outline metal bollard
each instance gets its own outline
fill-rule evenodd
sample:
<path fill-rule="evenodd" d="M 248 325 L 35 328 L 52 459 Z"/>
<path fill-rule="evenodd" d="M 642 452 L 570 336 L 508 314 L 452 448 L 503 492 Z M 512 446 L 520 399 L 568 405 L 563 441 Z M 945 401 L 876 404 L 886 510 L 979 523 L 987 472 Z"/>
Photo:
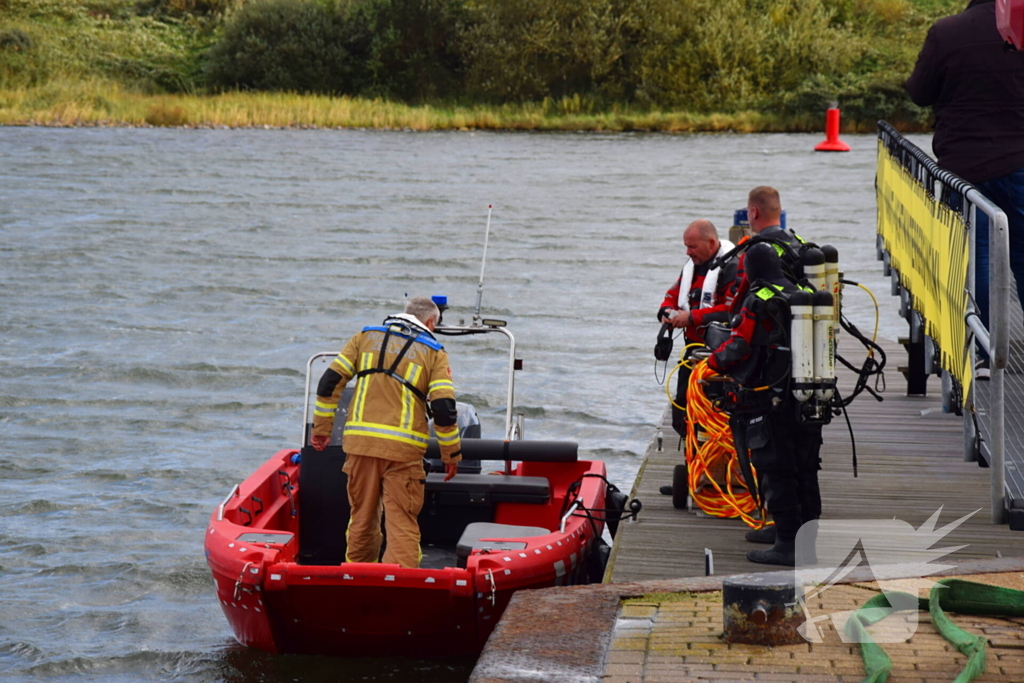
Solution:
<path fill-rule="evenodd" d="M 798 630 L 805 620 L 805 615 L 796 602 L 796 588 L 792 579 L 766 578 L 772 574 L 762 575 L 755 574 L 730 577 L 723 581 L 723 606 L 724 628 L 723 638 L 726 642 L 774 646 L 800 643 L 806 641 Z"/>

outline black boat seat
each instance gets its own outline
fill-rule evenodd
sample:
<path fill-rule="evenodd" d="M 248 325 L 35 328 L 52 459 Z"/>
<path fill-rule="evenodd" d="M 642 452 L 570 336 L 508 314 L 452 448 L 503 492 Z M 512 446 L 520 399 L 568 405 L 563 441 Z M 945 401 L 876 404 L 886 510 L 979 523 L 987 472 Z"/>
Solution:
<path fill-rule="evenodd" d="M 545 528 L 502 524 L 477 522 L 467 525 L 456 546 L 456 553 L 460 567 L 465 567 L 466 561 L 473 550 L 499 550 L 506 551 L 523 549 L 527 547 L 527 542 L 502 540 L 507 538 L 511 539 L 529 537 L 545 536 L 552 532 Z M 480 539 L 500 539 L 485 541 Z"/>
<path fill-rule="evenodd" d="M 546 504 L 550 497 L 550 484 L 546 477 L 535 477 L 460 473 L 446 483 L 443 473 L 428 473 L 425 486 L 425 492 L 429 498 L 431 494 L 437 494 L 442 503 L 459 504 L 502 503 L 500 502 Z"/>

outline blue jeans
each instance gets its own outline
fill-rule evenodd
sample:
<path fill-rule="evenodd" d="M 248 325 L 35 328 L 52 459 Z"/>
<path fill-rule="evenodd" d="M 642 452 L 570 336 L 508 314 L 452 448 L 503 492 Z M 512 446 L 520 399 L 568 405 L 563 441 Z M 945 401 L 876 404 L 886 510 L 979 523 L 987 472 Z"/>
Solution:
<path fill-rule="evenodd" d="M 1024 167 L 1007 175 L 975 184 L 979 191 L 992 201 L 1006 213 L 1008 220 L 1009 248 L 1009 259 L 1011 271 L 1015 279 L 1019 298 L 1024 302 Z M 989 220 L 987 215 L 978 209 L 975 239 L 976 269 L 976 282 L 974 292 L 982 322 L 988 327 L 989 319 Z"/>

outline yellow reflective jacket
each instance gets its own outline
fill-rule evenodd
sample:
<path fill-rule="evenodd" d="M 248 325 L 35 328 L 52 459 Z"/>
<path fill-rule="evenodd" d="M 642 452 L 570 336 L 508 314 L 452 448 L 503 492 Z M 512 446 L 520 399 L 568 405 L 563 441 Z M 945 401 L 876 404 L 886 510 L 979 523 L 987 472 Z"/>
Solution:
<path fill-rule="evenodd" d="M 387 318 L 384 326 L 365 328 L 351 339 L 325 372 L 325 378 L 333 371 L 340 379 L 331 375 L 333 388 L 329 395 L 320 395 L 326 384 L 321 380 L 314 412 L 313 435 L 331 435 L 335 412 L 344 387 L 354 376 L 357 380 L 343 432 L 343 449 L 349 453 L 407 462 L 422 458 L 430 437 L 427 418 L 427 402 L 445 398 L 454 400 L 455 395 L 447 353 L 429 332 L 398 317 Z M 443 463 L 459 462 L 461 445 L 457 424 L 441 426 L 435 424 L 434 430 L 439 444 Z M 380 355 L 385 336 L 389 339 L 382 364 Z"/>

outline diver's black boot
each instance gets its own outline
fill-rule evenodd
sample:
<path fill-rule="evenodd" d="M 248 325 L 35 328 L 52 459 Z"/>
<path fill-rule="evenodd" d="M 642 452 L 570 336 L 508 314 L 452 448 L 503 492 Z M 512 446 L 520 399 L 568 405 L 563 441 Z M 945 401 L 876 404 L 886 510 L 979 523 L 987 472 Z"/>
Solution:
<path fill-rule="evenodd" d="M 775 526 L 767 526 L 761 529 L 756 529 L 750 530 L 745 533 L 745 540 L 753 543 L 774 544 L 776 540 L 776 530 Z"/>
<path fill-rule="evenodd" d="M 747 553 L 747 559 L 750 561 L 763 564 L 769 564 L 787 566 L 795 566 L 795 541 L 785 542 L 777 540 L 771 548 L 763 550 L 753 550 Z"/>

